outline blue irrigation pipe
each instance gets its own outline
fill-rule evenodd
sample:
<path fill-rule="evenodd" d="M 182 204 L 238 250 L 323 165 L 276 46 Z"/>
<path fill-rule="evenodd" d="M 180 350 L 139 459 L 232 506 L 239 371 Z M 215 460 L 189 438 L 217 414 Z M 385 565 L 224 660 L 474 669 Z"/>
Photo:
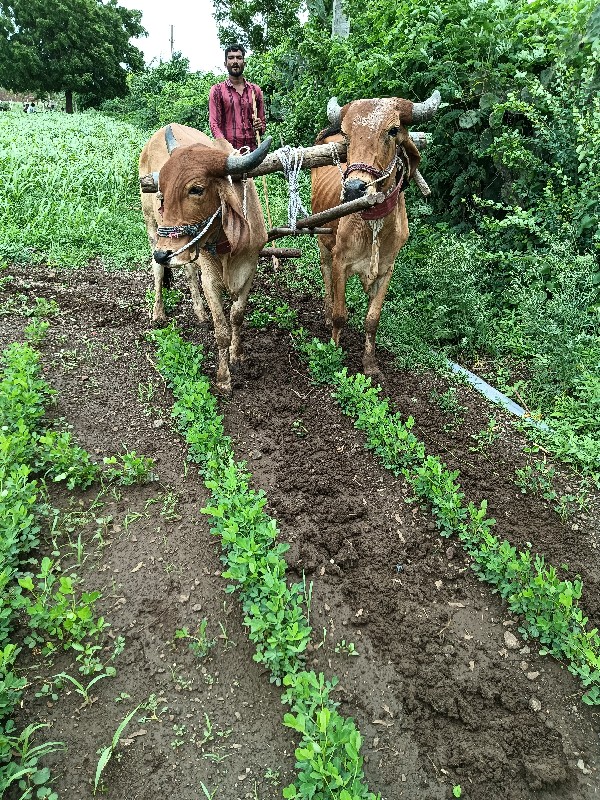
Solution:
<path fill-rule="evenodd" d="M 471 385 L 484 396 L 492 402 L 504 408 L 515 415 L 523 418 L 525 422 L 532 425 L 540 430 L 548 431 L 549 427 L 545 422 L 538 420 L 532 418 L 527 411 L 512 400 L 471 371 L 448 359 L 447 364 L 451 371 L 464 376 Z"/>

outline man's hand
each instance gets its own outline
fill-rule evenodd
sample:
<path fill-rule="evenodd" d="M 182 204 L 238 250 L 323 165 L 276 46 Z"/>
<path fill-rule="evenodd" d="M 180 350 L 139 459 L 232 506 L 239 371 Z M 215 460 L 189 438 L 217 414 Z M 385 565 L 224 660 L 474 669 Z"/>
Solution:
<path fill-rule="evenodd" d="M 258 116 L 254 116 L 252 120 L 252 123 L 255 130 L 259 132 L 262 132 L 262 122 Z"/>

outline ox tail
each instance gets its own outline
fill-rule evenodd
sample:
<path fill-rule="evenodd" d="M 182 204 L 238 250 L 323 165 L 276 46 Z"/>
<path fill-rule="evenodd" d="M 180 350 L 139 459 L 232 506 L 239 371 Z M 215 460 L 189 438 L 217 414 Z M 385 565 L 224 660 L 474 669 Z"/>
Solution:
<path fill-rule="evenodd" d="M 169 266 L 165 266 L 164 269 L 163 284 L 163 288 L 168 289 L 172 289 L 174 285 L 173 269 Z"/>

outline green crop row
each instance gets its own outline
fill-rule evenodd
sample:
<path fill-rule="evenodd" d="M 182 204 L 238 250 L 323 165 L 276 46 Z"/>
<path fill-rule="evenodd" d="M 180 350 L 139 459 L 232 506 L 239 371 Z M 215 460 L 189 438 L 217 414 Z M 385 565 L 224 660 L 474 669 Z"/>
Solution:
<path fill-rule="evenodd" d="M 491 532 L 496 521 L 486 516 L 487 504 L 484 499 L 478 508 L 472 502 L 464 503 L 465 497 L 457 480 L 459 471 L 449 471 L 439 458 L 426 454 L 424 445 L 411 431 L 415 421 L 410 417 L 403 423 L 399 413 L 390 411 L 388 400 L 380 397 L 380 387 L 371 386 L 371 379 L 359 373 L 351 377 L 341 365 L 342 351 L 332 343 L 326 344 L 309 338 L 303 330 L 296 330 L 292 337 L 300 354 L 308 363 L 313 381 L 333 385 L 334 394 L 344 413 L 355 418 L 355 427 L 366 434 L 366 447 L 375 453 L 387 469 L 406 478 L 412 486 L 416 498 L 429 503 L 441 536 L 456 535 L 473 560 L 472 566 L 479 578 L 491 584 L 506 602 L 511 612 L 521 616 L 520 632 L 541 642 L 541 652 L 566 662 L 570 671 L 579 678 L 586 690 L 582 700 L 589 705 L 600 705 L 600 638 L 597 629 L 589 629 L 587 618 L 578 604 L 582 594 L 582 581 L 578 578 L 572 581 L 560 579 L 556 567 L 546 564 L 544 557 L 527 550 L 519 551 L 507 541 L 502 541 Z"/>
<path fill-rule="evenodd" d="M 301 734 L 301 745 L 295 750 L 298 779 L 283 790 L 284 798 L 322 798 L 334 796 L 340 800 L 378 800 L 365 784 L 360 753 L 362 739 L 352 719 L 342 717 L 330 695 L 337 682 L 304 669 L 304 654 L 312 632 L 303 609 L 306 600 L 302 585 L 286 583 L 286 563 L 282 557 L 288 546 L 277 542 L 277 523 L 264 512 L 266 499 L 262 491 L 254 491 L 250 485 L 251 476 L 240 462 L 236 463 L 230 439 L 224 433 L 221 416 L 217 414 L 217 400 L 211 395 L 208 380 L 201 373 L 203 354 L 199 347 L 184 342 L 172 327 L 149 334 L 158 350 L 157 367 L 176 397 L 173 415 L 189 447 L 189 459 L 198 464 L 212 501 L 203 511 L 212 521 L 214 534 L 220 536 L 226 568 L 222 575 L 233 582 L 228 590 L 238 592 L 244 613 L 244 623 L 256 648 L 254 659 L 268 668 L 272 682 L 286 687 L 282 700 L 291 710 L 284 715 L 284 724 Z"/>
<path fill-rule="evenodd" d="M 101 593 L 82 591 L 76 574 L 62 575 L 59 560 L 43 557 L 39 563 L 30 554 L 40 543 L 41 520 L 52 512 L 43 499 L 46 481 L 64 482 L 69 489 L 87 487 L 100 477 L 126 484 L 147 476 L 152 462 L 129 452 L 121 456 L 122 467 L 115 457 L 105 459 L 106 469 L 92 462 L 87 452 L 73 442 L 70 432 L 44 427 L 46 411 L 55 394 L 41 376 L 39 354 L 28 344 L 15 343 L 4 350 L 0 362 L 0 546 L 0 797 L 11 784 L 18 786 L 22 800 L 35 797 L 53 800 L 58 797 L 49 786 L 50 772 L 39 765 L 39 757 L 62 748 L 61 742 L 46 742 L 32 747 L 31 740 L 36 730 L 44 725 L 31 724 L 18 733 L 11 717 L 15 708 L 21 701 L 27 680 L 19 675 L 15 664 L 21 648 L 9 640 L 18 617 L 27 624 L 29 631 L 22 642 L 30 648 L 39 648 L 45 658 L 60 649 L 72 651 L 83 674 L 114 674 L 116 669 L 99 661 L 101 635 L 108 626 L 104 618 L 95 616 L 95 604 Z"/>

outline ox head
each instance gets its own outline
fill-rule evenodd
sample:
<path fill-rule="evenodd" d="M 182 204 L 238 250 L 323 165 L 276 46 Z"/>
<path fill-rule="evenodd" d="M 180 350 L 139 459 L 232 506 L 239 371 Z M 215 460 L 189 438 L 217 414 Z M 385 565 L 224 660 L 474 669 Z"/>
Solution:
<path fill-rule="evenodd" d="M 405 184 L 418 168 L 420 157 L 419 151 L 412 141 L 405 126 L 430 119 L 438 109 L 442 98 L 436 90 L 429 99 L 421 104 L 398 98 L 358 100 L 340 107 L 335 97 L 330 100 L 327 107 L 328 118 L 333 128 L 339 129 L 348 143 L 347 156 L 347 167 L 344 174 L 343 199 L 348 201 L 379 191 L 384 191 L 400 179 Z"/>
<path fill-rule="evenodd" d="M 228 154 L 216 148 L 198 143 L 185 146 L 179 145 L 169 125 L 165 130 L 165 141 L 170 157 L 164 164 L 158 175 L 161 222 L 153 258 L 159 263 L 171 266 L 182 265 L 197 257 L 197 249 L 217 233 L 219 217 L 233 255 L 243 250 L 249 240 L 249 228 L 238 197 L 233 187 L 230 176 L 244 174 L 258 166 L 267 155 L 272 139 L 268 136 L 256 150 L 243 156 L 235 153 Z M 196 247 L 189 246 L 192 241 Z"/>

